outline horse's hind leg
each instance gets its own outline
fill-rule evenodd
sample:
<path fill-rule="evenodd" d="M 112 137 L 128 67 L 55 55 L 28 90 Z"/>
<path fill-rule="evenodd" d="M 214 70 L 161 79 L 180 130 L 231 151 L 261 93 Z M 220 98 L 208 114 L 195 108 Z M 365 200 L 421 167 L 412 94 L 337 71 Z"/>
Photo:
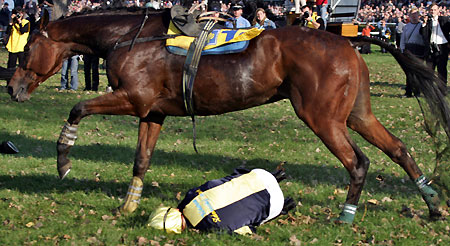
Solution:
<path fill-rule="evenodd" d="M 133 170 L 133 178 L 130 184 L 124 203 L 119 207 L 119 211 L 124 214 L 129 214 L 133 212 L 137 209 L 143 189 L 143 179 L 149 166 L 151 157 L 153 153 L 165 116 L 150 114 L 149 116 L 140 120 L 138 139 L 138 143 L 135 158 Z"/>
<path fill-rule="evenodd" d="M 319 109 L 313 107 L 308 111 L 301 107 L 302 98 L 293 91 L 291 101 L 297 116 L 303 120 L 314 132 L 322 141 L 326 146 L 343 164 L 347 170 L 350 176 L 350 185 L 343 211 L 336 222 L 352 223 L 356 212 L 357 207 L 370 163 L 368 159 L 357 146 L 350 137 L 345 122 L 345 115 L 351 110 L 348 105 L 342 104 L 340 114 L 335 114 L 333 110 Z"/>
<path fill-rule="evenodd" d="M 134 107 L 128 100 L 127 93 L 119 90 L 112 93 L 107 94 L 96 98 L 80 102 L 73 107 L 70 113 L 67 123 L 64 125 L 57 143 L 57 166 L 60 178 L 63 179 L 69 172 L 71 168 L 71 162 L 67 157 L 70 151 L 70 149 L 74 144 L 77 137 L 77 133 L 78 125 L 82 118 L 88 115 L 97 114 L 134 115 Z"/>
<path fill-rule="evenodd" d="M 401 166 L 418 187 L 424 199 L 428 206 L 431 218 L 436 218 L 441 216 L 438 208 L 440 203 L 438 195 L 429 185 L 426 179 L 412 157 L 408 152 L 405 144 L 386 130 L 371 112 L 369 103 L 362 103 L 364 97 L 359 97 L 355 104 L 360 106 L 354 108 L 349 117 L 347 123 L 349 127 L 357 132 L 368 141 L 380 149 L 390 157 L 395 162 Z"/>
<path fill-rule="evenodd" d="M 314 130 L 317 136 L 319 136 L 328 149 L 341 161 L 347 170 L 350 176 L 350 184 L 344 208 L 336 222 L 341 223 L 352 223 L 355 215 L 360 197 L 365 181 L 370 162 L 368 158 L 363 153 L 350 137 L 347 128 L 344 123 L 337 122 L 332 120 L 321 120 L 319 124 L 309 124 L 310 126 L 314 126 Z"/>

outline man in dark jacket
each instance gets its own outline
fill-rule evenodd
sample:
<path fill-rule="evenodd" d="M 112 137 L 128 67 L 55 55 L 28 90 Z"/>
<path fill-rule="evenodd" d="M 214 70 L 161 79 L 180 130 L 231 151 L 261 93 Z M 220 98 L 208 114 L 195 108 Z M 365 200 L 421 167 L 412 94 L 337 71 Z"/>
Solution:
<path fill-rule="evenodd" d="M 449 51 L 448 45 L 450 28 L 450 20 L 448 16 L 439 16 L 439 6 L 434 3 L 429 6 L 429 14 L 424 18 L 424 22 L 421 27 L 420 32 L 424 39 L 426 49 L 425 56 L 425 60 L 434 70 L 437 66 L 437 70 L 443 80 L 447 83 L 447 67 Z"/>
<path fill-rule="evenodd" d="M 2 7 L 0 11 L 0 29 L 1 34 L 0 37 L 3 37 L 4 33 L 5 33 L 10 21 L 11 12 L 9 9 L 9 4 L 6 2 L 5 2 Z"/>

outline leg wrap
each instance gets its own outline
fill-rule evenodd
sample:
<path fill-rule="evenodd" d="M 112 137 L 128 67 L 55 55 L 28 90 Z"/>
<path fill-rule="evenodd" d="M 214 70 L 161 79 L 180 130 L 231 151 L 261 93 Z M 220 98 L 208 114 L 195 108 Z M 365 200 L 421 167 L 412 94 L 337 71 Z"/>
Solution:
<path fill-rule="evenodd" d="M 60 136 L 58 140 L 58 144 L 65 144 L 69 146 L 73 146 L 77 137 L 77 133 L 78 125 L 72 125 L 68 123 L 66 123 L 63 128 L 61 132 Z"/>
<path fill-rule="evenodd" d="M 123 214 L 130 214 L 136 210 L 140 201 L 140 199 L 143 187 L 143 183 L 141 179 L 138 177 L 134 176 L 130 184 L 125 200 L 124 204 L 119 208 L 119 211 Z"/>
<path fill-rule="evenodd" d="M 416 184 L 419 189 L 419 190 L 429 209 L 431 217 L 440 215 L 439 208 L 438 209 L 440 202 L 439 197 L 436 191 L 434 191 L 432 187 L 429 184 L 429 182 L 424 175 L 423 175 L 418 178 L 415 181 Z"/>
<path fill-rule="evenodd" d="M 74 144 L 77 137 L 77 133 L 78 125 L 73 125 L 66 123 L 63 128 L 61 132 L 60 136 L 57 142 L 57 146 L 58 158 L 57 160 L 58 164 L 57 166 L 60 179 L 64 179 L 70 171 L 72 165 L 70 161 L 67 157 L 70 149 Z"/>
<path fill-rule="evenodd" d="M 343 211 L 340 214 L 337 220 L 339 222 L 348 223 L 352 224 L 357 210 L 357 206 L 355 205 L 349 204 L 345 204 L 344 207 Z"/>

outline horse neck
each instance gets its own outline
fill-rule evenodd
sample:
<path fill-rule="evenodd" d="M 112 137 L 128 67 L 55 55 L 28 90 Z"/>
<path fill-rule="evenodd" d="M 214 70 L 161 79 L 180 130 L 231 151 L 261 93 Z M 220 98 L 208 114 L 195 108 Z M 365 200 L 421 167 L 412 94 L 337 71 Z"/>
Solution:
<path fill-rule="evenodd" d="M 86 16 L 78 16 L 60 20 L 51 23 L 47 29 L 50 37 L 55 41 L 67 44 L 67 48 L 76 53 L 93 54 L 102 57 L 106 57 L 107 53 L 112 50 L 118 40 L 124 41 L 131 40 L 138 30 L 133 31 L 133 29 L 137 29 L 143 20 L 144 15 L 88 15 Z M 161 30 L 146 30 L 145 35 L 162 35 L 162 14 L 151 16 L 146 23 L 145 27 Z M 161 28 L 157 28 L 151 23 L 161 21 Z"/>

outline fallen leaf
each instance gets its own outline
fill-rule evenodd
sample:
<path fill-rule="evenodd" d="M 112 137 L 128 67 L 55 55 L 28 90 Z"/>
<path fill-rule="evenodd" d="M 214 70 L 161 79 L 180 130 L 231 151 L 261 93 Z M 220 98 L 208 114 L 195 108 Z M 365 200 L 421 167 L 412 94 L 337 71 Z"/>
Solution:
<path fill-rule="evenodd" d="M 102 217 L 101 215 L 102 220 L 105 220 L 103 221 L 111 219 L 111 217 L 107 215 L 103 215 Z"/>
<path fill-rule="evenodd" d="M 374 199 L 369 199 L 368 202 L 369 204 L 378 205 L 378 200 Z"/>
<path fill-rule="evenodd" d="M 346 192 L 342 189 L 337 188 L 337 189 L 334 190 L 333 194 L 336 195 L 341 194 L 345 194 Z"/>
<path fill-rule="evenodd" d="M 39 222 L 38 221 L 34 227 L 36 229 L 38 229 L 43 226 L 43 223 Z"/>
<path fill-rule="evenodd" d="M 152 182 L 152 186 L 156 187 L 160 187 L 159 186 L 158 182 L 154 181 Z"/>
<path fill-rule="evenodd" d="M 260 235 L 253 233 L 251 236 L 252 239 L 258 241 L 263 241 L 264 239 L 264 237 Z"/>
<path fill-rule="evenodd" d="M 86 241 L 91 244 L 97 243 L 98 241 L 99 240 L 95 237 L 89 237 Z"/>
<path fill-rule="evenodd" d="M 34 222 L 28 222 L 26 225 L 26 227 L 30 228 L 31 227 L 35 225 Z"/>
<path fill-rule="evenodd" d="M 392 202 L 393 200 L 392 199 L 388 197 L 384 197 L 381 201 L 384 202 Z"/>
<path fill-rule="evenodd" d="M 179 202 L 181 199 L 181 192 L 178 192 L 176 195 L 176 198 Z"/>
<path fill-rule="evenodd" d="M 153 240 L 149 240 L 150 245 L 155 246 L 160 246 L 160 243 L 157 241 Z"/>
<path fill-rule="evenodd" d="M 138 237 L 137 241 L 137 245 L 144 245 L 148 243 L 148 242 L 147 238 L 143 237 Z"/>
<path fill-rule="evenodd" d="M 290 245 L 299 246 L 301 245 L 301 241 L 298 239 L 297 239 L 296 235 L 292 235 L 289 239 L 290 241 Z"/>
<path fill-rule="evenodd" d="M 376 180 L 380 181 L 384 181 L 384 177 L 380 175 L 377 175 Z"/>

